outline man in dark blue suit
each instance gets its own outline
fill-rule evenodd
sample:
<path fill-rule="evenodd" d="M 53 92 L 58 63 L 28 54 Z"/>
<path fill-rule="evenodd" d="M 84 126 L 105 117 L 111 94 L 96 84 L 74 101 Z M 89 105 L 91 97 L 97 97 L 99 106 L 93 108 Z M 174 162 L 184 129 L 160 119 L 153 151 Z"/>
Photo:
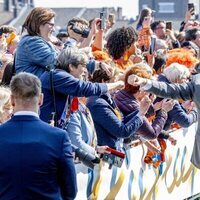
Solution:
<path fill-rule="evenodd" d="M 36 76 L 26 73 L 20 73 L 11 80 L 11 101 L 14 108 L 14 116 L 6 123 L 0 126 L 0 200 L 9 200 L 13 199 L 18 200 L 60 200 L 61 198 L 65 200 L 70 200 L 75 198 L 77 191 L 76 175 L 73 160 L 70 142 L 65 132 L 57 128 L 51 126 L 39 119 L 38 114 L 39 107 L 42 103 L 41 84 L 39 80 Z"/>

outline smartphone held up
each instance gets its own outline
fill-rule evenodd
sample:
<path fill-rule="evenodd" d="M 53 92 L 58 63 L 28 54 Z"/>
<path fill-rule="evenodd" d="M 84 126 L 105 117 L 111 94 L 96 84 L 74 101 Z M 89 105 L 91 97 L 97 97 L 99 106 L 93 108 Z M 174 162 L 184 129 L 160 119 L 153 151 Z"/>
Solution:
<path fill-rule="evenodd" d="M 195 15 L 195 8 L 194 3 L 188 3 L 188 11 L 192 12 L 191 13 L 191 15 Z"/>
<path fill-rule="evenodd" d="M 173 22 L 170 21 L 166 22 L 166 29 L 172 30 L 172 23 Z"/>
<path fill-rule="evenodd" d="M 100 21 L 101 19 L 100 24 L 100 29 L 104 30 L 105 28 L 105 13 L 104 12 L 100 12 Z"/>
<path fill-rule="evenodd" d="M 151 44 L 149 50 L 149 54 L 152 55 L 154 53 L 155 49 L 156 41 L 156 37 L 151 37 Z"/>

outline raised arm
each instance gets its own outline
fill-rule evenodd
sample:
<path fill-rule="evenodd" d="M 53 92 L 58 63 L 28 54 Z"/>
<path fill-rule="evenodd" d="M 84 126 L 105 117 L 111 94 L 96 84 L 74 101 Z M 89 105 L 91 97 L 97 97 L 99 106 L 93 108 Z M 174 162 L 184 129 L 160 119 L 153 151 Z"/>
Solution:
<path fill-rule="evenodd" d="M 116 115 L 109 107 L 109 106 L 104 103 L 98 102 L 100 103 L 97 103 L 93 106 L 92 107 L 88 106 L 92 115 L 94 122 L 105 128 L 108 133 L 116 137 L 123 138 L 124 138 L 128 137 L 136 132 L 139 127 L 141 126 L 143 121 L 141 116 L 138 115 L 137 112 L 132 113 L 132 114 L 127 117 L 126 117 L 124 121 L 121 121 Z"/>
<path fill-rule="evenodd" d="M 170 84 L 163 82 L 149 80 L 139 77 L 135 75 L 130 75 L 128 79 L 128 83 L 136 86 L 140 86 L 141 90 L 144 90 L 157 95 L 158 96 L 165 98 L 177 99 L 181 99 L 186 100 L 193 99 L 194 87 L 194 83 L 195 82 L 191 81 L 187 83 L 179 84 Z"/>

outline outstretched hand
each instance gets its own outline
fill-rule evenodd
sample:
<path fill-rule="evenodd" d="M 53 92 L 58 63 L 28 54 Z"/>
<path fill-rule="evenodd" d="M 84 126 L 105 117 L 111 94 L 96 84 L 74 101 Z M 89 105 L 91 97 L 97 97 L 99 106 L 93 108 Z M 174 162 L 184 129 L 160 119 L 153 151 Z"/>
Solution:
<path fill-rule="evenodd" d="M 146 84 L 147 80 L 136 75 L 133 74 L 129 76 L 128 79 L 128 84 L 135 86 L 142 86 Z"/>

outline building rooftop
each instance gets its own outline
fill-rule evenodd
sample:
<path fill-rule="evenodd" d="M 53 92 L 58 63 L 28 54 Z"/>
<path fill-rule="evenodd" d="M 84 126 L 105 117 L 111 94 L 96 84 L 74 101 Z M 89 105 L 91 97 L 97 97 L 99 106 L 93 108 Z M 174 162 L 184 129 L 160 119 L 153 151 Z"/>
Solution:
<path fill-rule="evenodd" d="M 83 8 L 52 8 L 55 12 L 56 13 L 55 24 L 61 28 L 64 29 L 62 28 L 66 28 L 66 26 L 69 20 L 78 15 L 79 15 L 79 14 Z"/>
<path fill-rule="evenodd" d="M 3 11 L 3 3 L 0 3 L 0 25 L 8 24 L 13 18 L 13 12 L 7 12 Z"/>
<path fill-rule="evenodd" d="M 79 17 L 83 18 L 87 20 L 90 20 L 96 17 L 99 17 L 99 13 L 102 12 L 103 8 L 51 8 L 56 12 L 56 16 L 55 23 L 58 29 L 59 26 L 60 28 L 65 30 L 67 25 L 68 21 L 74 17 Z M 116 17 L 116 22 L 112 29 L 119 28 L 117 27 L 127 26 L 128 24 L 128 20 L 124 20 L 122 16 L 119 21 L 118 16 L 116 9 L 115 11 L 114 7 L 109 7 L 111 8 L 105 8 L 107 13 L 114 13 Z"/>

